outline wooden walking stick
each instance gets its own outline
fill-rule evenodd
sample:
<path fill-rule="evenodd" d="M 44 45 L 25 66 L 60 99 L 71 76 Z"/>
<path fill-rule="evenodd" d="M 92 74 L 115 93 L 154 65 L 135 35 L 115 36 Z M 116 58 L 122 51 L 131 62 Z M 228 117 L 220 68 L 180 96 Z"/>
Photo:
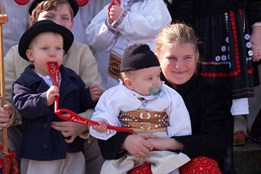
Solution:
<path fill-rule="evenodd" d="M 4 72 L 4 68 L 3 51 L 3 37 L 2 24 L 6 23 L 8 19 L 7 16 L 7 15 L 2 14 L 2 5 L 0 4 L 1 5 L 0 14 L 0 47 L 1 45 L 0 52 L 0 60 L 1 80 L 1 103 L 3 107 L 5 104 L 5 85 Z M 11 165 L 11 159 L 8 152 L 7 137 L 7 128 L 5 127 L 6 128 L 2 128 L 2 145 L 3 143 L 2 156 L 3 164 L 2 169 L 2 173 L 10 173 L 11 171 L 11 167 L 9 167 L 8 166 L 7 171 L 5 167 L 4 167 L 6 164 L 7 163 Z"/>
<path fill-rule="evenodd" d="M 14 152 L 8 149 L 8 142 L 7 131 L 7 127 L 3 127 L 5 128 L 2 128 L 2 145 L 0 145 L 0 149 L 2 149 L 2 164 L 1 169 L 2 167 L 1 173 L 4 174 L 10 174 L 10 173 L 14 174 L 18 174 L 19 172 L 18 163 L 16 159 L 15 154 Z M 2 13 L 2 6 L 0 3 L 0 67 L 1 75 L 0 73 L 1 97 L 1 102 L 2 106 L 4 106 L 6 102 L 5 99 L 5 82 L 4 69 L 3 42 L 3 35 L 2 24 L 6 23 L 8 19 L 7 15 L 3 14 Z"/>

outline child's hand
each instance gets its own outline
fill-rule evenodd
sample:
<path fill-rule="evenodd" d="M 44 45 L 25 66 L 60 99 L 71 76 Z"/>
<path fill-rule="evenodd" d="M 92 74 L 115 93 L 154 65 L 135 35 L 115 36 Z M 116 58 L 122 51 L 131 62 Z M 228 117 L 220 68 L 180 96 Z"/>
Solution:
<path fill-rule="evenodd" d="M 102 93 L 102 90 L 99 85 L 92 85 L 89 87 L 90 95 L 90 96 L 93 102 L 94 100 L 94 102 L 98 101 L 98 100 L 100 97 Z"/>
<path fill-rule="evenodd" d="M 75 139 L 75 138 L 81 134 L 85 131 L 87 130 L 87 126 L 82 124 L 76 123 L 69 121 L 53 121 L 51 125 L 52 128 L 58 130 L 56 131 L 60 131 L 64 137 L 64 140 L 68 143 L 72 143 Z"/>
<path fill-rule="evenodd" d="M 110 8 L 108 13 L 109 19 L 110 24 L 114 22 L 114 21 L 118 19 L 123 10 L 120 5 L 119 1 L 118 0 L 114 0 L 113 4 Z"/>
<path fill-rule="evenodd" d="M 254 62 L 257 62 L 261 60 L 261 27 L 252 27 L 252 33 L 250 38 L 251 44 L 252 42 L 252 46 L 251 48 L 253 52 L 253 54 L 252 58 Z"/>
<path fill-rule="evenodd" d="M 106 132 L 107 130 L 107 126 L 104 120 L 100 120 L 99 122 L 98 120 L 99 125 L 92 126 L 93 129 L 99 132 Z"/>
<path fill-rule="evenodd" d="M 135 156 L 139 158 L 144 157 L 151 151 L 153 150 L 153 146 L 150 141 L 149 141 L 144 137 L 141 135 L 136 135 L 135 134 L 127 136 L 122 146 L 123 148 L 123 149 L 127 150 L 130 154 Z"/>
<path fill-rule="evenodd" d="M 1 128 L 6 127 L 7 127 L 9 121 L 11 116 L 13 113 L 13 109 L 11 105 L 7 104 L 3 105 L 5 106 L 0 107 L 0 126 Z"/>
<path fill-rule="evenodd" d="M 55 96 L 59 96 L 59 88 L 56 86 L 51 86 L 47 91 L 47 104 L 48 106 L 52 105 L 55 100 Z"/>

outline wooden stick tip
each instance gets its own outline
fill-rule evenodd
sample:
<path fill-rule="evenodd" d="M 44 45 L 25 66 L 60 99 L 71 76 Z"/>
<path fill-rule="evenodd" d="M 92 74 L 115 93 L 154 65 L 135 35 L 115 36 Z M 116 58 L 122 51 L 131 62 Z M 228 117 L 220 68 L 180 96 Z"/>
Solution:
<path fill-rule="evenodd" d="M 8 16 L 5 14 L 0 14 L 0 24 L 3 24 L 7 22 L 8 20 Z"/>

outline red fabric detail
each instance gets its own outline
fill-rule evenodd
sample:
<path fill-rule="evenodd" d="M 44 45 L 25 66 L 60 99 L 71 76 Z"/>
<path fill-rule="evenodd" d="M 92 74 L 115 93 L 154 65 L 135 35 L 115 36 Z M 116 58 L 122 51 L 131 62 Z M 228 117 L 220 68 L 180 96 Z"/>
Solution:
<path fill-rule="evenodd" d="M 24 5 L 30 2 L 28 1 L 30 0 L 15 0 L 16 3 L 20 5 Z"/>
<path fill-rule="evenodd" d="M 3 166 L 3 162 L 1 158 L 0 160 L 0 168 L 4 167 Z"/>
<path fill-rule="evenodd" d="M 11 165 L 12 167 L 12 162 L 11 157 L 7 154 L 3 153 L 2 155 L 3 165 L 2 170 L 2 174 L 11 174 L 11 170 L 12 168 Z"/>
<path fill-rule="evenodd" d="M 145 163 L 142 164 L 134 168 L 127 172 L 127 174 L 152 174 L 151 167 L 151 165 L 150 164 L 145 162 Z"/>
<path fill-rule="evenodd" d="M 76 1 L 79 6 L 83 6 L 87 4 L 89 1 L 90 0 L 76 0 Z"/>
<path fill-rule="evenodd" d="M 190 161 L 181 167 L 180 166 L 179 172 L 180 170 L 180 174 L 222 174 L 218 166 L 218 163 L 214 160 L 210 158 L 203 156 L 200 157 L 192 158 L 191 161 Z"/>
<path fill-rule="evenodd" d="M 16 158 L 16 156 L 15 152 L 9 149 L 8 148 L 8 152 L 7 154 L 2 152 L 2 159 L 0 159 L 0 169 L 2 172 L 2 174 L 17 174 L 21 173 L 19 171 L 19 164 Z M 0 150 L 4 149 L 3 148 L 3 146 L 1 143 L 0 145 Z"/>

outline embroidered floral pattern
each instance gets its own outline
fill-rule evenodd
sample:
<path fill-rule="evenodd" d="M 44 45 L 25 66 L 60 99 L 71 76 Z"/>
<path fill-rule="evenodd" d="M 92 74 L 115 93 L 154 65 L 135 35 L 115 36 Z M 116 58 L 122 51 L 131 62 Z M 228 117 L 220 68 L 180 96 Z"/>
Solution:
<path fill-rule="evenodd" d="M 225 20 L 227 33 L 229 33 L 229 29 L 233 30 L 232 31 L 232 37 L 230 41 L 229 37 L 225 37 L 224 45 L 221 46 L 220 51 L 221 49 L 220 55 L 216 55 L 215 59 L 212 61 L 203 61 L 200 63 L 204 66 L 213 65 L 215 66 L 226 65 L 232 70 L 229 72 L 218 72 L 220 73 L 212 72 L 202 72 L 201 75 L 205 77 L 226 77 L 237 76 L 240 72 L 241 67 L 240 66 L 240 59 L 243 59 L 239 52 L 238 37 L 238 33 L 235 19 L 235 15 L 234 11 L 230 11 L 229 14 L 227 13 L 224 14 L 224 18 Z M 245 42 L 244 40 L 245 44 L 248 54 L 244 58 L 246 63 L 252 61 L 251 57 L 254 53 L 250 50 L 251 46 L 250 39 L 250 35 L 246 32 L 244 36 Z M 230 57 L 232 49 L 230 49 L 230 46 L 234 47 L 233 52 L 235 60 L 235 69 L 231 69 L 232 66 Z M 251 74 L 253 73 L 253 69 L 251 68 L 252 69 L 248 69 L 248 73 Z M 244 14 L 240 11 L 241 17 Z M 207 60 L 205 59 L 203 58 L 203 60 Z"/>

